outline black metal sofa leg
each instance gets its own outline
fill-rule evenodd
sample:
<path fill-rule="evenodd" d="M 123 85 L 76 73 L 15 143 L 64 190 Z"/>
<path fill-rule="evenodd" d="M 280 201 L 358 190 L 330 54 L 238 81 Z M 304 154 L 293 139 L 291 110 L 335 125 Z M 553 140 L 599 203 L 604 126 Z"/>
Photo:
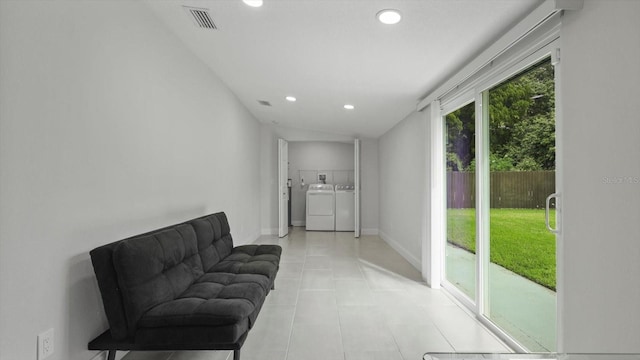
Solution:
<path fill-rule="evenodd" d="M 234 354 L 233 359 L 236 360 L 240 360 L 240 349 L 236 349 L 238 350 L 234 350 Z"/>
<path fill-rule="evenodd" d="M 115 358 L 117 350 L 108 350 L 108 353 L 107 360 L 115 360 Z"/>

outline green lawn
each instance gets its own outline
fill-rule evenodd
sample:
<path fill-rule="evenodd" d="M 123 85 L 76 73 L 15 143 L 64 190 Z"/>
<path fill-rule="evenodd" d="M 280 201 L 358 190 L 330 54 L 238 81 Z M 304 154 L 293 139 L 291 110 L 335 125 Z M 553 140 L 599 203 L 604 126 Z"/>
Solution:
<path fill-rule="evenodd" d="M 490 209 L 490 232 L 491 262 L 498 264 L 518 274 L 553 290 L 557 287 L 555 275 L 556 265 L 555 250 L 556 252 L 555 235 L 547 230 L 545 224 L 545 210 L 531 209 Z M 449 242 L 475 253 L 475 209 L 447 209 L 447 238 Z M 551 219 L 555 219 L 555 210 L 552 210 Z"/>

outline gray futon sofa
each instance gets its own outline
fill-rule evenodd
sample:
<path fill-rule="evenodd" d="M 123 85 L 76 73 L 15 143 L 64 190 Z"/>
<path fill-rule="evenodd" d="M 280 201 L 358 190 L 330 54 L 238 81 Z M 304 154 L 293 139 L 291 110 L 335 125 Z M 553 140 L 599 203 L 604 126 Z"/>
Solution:
<path fill-rule="evenodd" d="M 240 351 L 249 331 L 255 322 L 267 294 L 273 288 L 282 250 L 278 245 L 247 245 L 234 247 L 226 215 L 220 212 L 98 247 L 90 253 L 110 328 L 87 345 L 90 350 L 109 350 L 108 360 L 114 359 L 117 350 L 234 350 L 234 359 L 239 360 Z"/>

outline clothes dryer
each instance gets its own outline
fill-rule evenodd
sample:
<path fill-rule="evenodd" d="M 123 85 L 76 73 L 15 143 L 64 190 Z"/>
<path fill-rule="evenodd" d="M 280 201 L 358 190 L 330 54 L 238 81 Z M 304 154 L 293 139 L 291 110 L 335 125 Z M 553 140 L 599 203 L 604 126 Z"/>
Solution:
<path fill-rule="evenodd" d="M 330 184 L 310 184 L 306 196 L 306 230 L 333 231 L 335 230 L 335 195 L 334 186 Z"/>
<path fill-rule="evenodd" d="M 355 231 L 355 189 L 355 185 L 339 184 L 335 186 L 335 202 L 336 206 L 335 217 L 335 231 Z"/>

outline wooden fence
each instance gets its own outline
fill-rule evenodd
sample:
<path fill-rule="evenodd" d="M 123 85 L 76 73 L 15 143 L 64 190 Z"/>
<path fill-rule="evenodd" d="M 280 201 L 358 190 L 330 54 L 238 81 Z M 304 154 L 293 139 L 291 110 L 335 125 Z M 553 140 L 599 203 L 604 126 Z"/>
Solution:
<path fill-rule="evenodd" d="M 555 171 L 529 171 L 509 172 L 490 172 L 490 208 L 544 208 L 547 196 L 555 192 Z M 475 172 L 447 172 L 447 208 L 475 208 Z M 551 207 L 554 207 L 552 202 Z"/>

